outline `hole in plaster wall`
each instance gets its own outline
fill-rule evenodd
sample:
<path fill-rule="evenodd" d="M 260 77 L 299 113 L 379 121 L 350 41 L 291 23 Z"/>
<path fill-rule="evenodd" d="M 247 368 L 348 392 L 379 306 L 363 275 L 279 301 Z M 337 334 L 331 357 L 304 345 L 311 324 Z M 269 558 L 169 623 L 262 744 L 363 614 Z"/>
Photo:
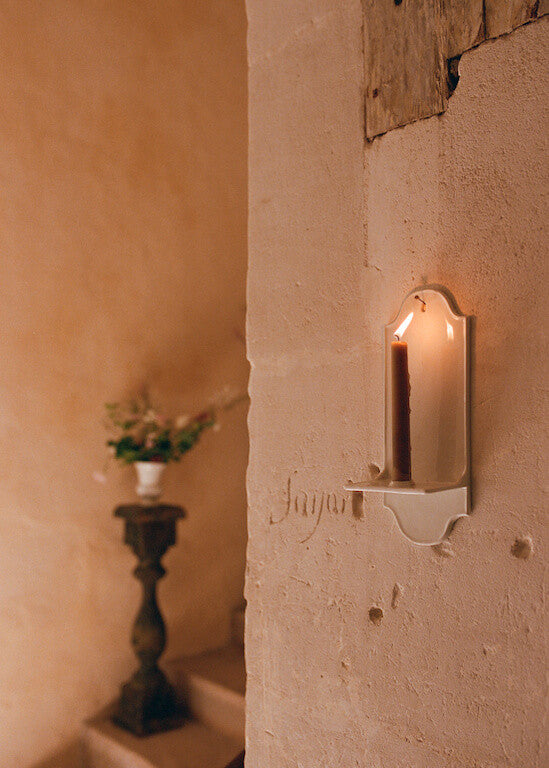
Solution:
<path fill-rule="evenodd" d="M 383 617 L 383 610 L 378 607 L 371 607 L 369 611 L 369 618 L 372 623 L 377 626 L 381 624 Z"/>
<path fill-rule="evenodd" d="M 515 557 L 519 559 L 529 559 L 533 552 L 533 542 L 530 536 L 525 537 L 517 538 L 513 544 L 511 548 L 511 554 Z"/>
<path fill-rule="evenodd" d="M 460 76 L 459 73 L 459 66 L 461 55 L 460 55 L 447 60 L 447 79 L 448 97 L 450 97 L 454 92 L 458 84 Z"/>

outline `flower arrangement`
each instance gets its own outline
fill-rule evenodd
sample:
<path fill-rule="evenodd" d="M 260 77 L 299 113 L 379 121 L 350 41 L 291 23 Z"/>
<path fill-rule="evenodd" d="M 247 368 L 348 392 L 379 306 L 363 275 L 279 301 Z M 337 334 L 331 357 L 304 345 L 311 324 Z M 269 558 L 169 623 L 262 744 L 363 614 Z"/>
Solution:
<path fill-rule="evenodd" d="M 248 399 L 246 394 L 235 395 L 227 387 L 210 408 L 193 417 L 183 415 L 173 419 L 167 417 L 154 407 L 147 396 L 126 401 L 106 404 L 104 424 L 110 434 L 107 441 L 108 453 L 103 471 L 93 472 L 93 479 L 102 484 L 107 482 L 106 472 L 109 461 L 113 458 L 135 467 L 138 479 L 137 494 L 145 504 L 151 504 L 159 498 L 161 493 L 160 478 L 168 462 L 176 462 L 195 445 L 203 431 L 210 428 L 216 431 L 219 427 L 218 415 L 221 410 L 227 410 Z"/>
<path fill-rule="evenodd" d="M 139 462 L 156 462 L 165 464 L 171 461 L 179 461 L 183 455 L 195 445 L 203 431 L 216 425 L 216 412 L 214 408 L 205 411 L 194 417 L 180 416 L 173 420 L 166 417 L 151 405 L 147 398 L 142 398 L 123 403 L 106 403 L 105 425 L 111 436 L 107 441 L 109 452 L 113 457 L 127 464 Z"/>

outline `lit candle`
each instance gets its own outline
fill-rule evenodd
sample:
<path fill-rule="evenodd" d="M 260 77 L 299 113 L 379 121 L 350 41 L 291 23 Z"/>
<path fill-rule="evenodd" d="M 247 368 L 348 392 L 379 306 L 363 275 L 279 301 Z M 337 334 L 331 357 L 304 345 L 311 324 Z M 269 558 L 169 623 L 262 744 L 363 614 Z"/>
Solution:
<path fill-rule="evenodd" d="M 392 409 L 392 480 L 400 482 L 411 481 L 410 414 L 410 389 L 408 365 L 408 344 L 400 339 L 413 318 L 413 313 L 410 313 L 394 333 L 396 340 L 391 343 Z"/>

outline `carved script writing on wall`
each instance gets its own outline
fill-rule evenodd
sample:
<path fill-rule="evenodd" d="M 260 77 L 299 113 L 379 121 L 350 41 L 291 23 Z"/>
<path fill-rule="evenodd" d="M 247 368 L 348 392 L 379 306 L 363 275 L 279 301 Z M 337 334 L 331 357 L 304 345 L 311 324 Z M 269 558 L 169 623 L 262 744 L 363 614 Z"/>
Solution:
<path fill-rule="evenodd" d="M 269 521 L 270 525 L 278 525 L 287 520 L 294 518 L 303 524 L 304 534 L 299 543 L 306 543 L 314 535 L 324 515 L 339 516 L 349 511 L 356 517 L 362 517 L 362 506 L 349 501 L 345 496 L 334 491 L 314 489 L 309 488 L 305 490 L 296 482 L 296 472 L 288 476 L 285 492 L 285 508 L 278 518 L 271 513 Z"/>

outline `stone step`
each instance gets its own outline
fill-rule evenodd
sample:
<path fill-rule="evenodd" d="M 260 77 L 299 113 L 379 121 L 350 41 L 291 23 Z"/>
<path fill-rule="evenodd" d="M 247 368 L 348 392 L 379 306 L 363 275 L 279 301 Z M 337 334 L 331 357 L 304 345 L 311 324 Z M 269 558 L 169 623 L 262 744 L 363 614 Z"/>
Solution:
<path fill-rule="evenodd" d="M 245 697 L 246 677 L 243 648 L 235 644 L 223 649 L 205 653 L 198 656 L 176 660 L 166 664 L 166 671 L 175 688 L 182 691 L 186 690 L 191 709 L 196 719 L 230 737 L 244 743 L 245 723 Z"/>
<path fill-rule="evenodd" d="M 232 739 L 196 721 L 189 722 L 180 729 L 141 738 L 137 737 L 111 724 L 108 711 L 84 725 L 82 741 L 83 765 L 88 768 L 225 768 L 242 748 L 242 743 Z"/>
<path fill-rule="evenodd" d="M 179 729 L 142 738 L 138 738 L 111 723 L 112 706 L 82 726 L 81 741 L 84 768 L 224 768 L 243 749 L 245 713 L 244 699 L 245 687 L 245 674 L 243 652 L 241 647 L 230 647 L 222 650 L 202 654 L 196 657 L 174 660 L 164 665 L 167 675 L 176 688 L 186 694 L 194 719 Z"/>

